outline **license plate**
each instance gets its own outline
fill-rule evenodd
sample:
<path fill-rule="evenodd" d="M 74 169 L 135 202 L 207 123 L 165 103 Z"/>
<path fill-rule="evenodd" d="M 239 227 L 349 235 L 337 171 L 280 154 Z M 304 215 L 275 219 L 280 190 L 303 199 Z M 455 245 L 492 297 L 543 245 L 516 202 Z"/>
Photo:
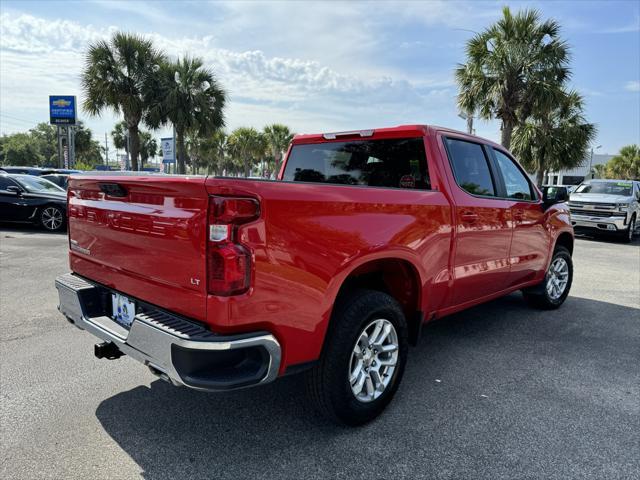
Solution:
<path fill-rule="evenodd" d="M 112 309 L 113 319 L 124 326 L 130 327 L 134 319 L 136 313 L 135 310 L 135 304 L 127 297 L 121 294 L 113 293 L 112 296 Z"/>

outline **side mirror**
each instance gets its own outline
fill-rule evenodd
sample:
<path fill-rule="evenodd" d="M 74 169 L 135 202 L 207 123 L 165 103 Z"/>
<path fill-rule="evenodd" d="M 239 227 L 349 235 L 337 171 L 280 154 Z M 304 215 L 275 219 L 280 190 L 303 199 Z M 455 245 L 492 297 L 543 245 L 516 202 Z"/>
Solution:
<path fill-rule="evenodd" d="M 569 200 L 569 195 L 566 187 L 556 186 L 547 186 L 543 188 L 543 205 L 545 209 L 546 209 L 555 204 L 565 202 Z"/>
<path fill-rule="evenodd" d="M 6 191 L 19 195 L 23 192 L 22 191 L 18 186 L 11 185 L 6 188 Z"/>

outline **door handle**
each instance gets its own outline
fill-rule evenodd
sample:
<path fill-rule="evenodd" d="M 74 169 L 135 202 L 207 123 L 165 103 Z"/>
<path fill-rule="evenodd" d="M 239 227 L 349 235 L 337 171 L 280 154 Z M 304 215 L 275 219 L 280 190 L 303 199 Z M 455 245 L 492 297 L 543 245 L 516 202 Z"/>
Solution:
<path fill-rule="evenodd" d="M 461 220 L 465 223 L 473 223 L 478 219 L 478 215 L 470 211 L 465 211 L 461 213 Z"/>

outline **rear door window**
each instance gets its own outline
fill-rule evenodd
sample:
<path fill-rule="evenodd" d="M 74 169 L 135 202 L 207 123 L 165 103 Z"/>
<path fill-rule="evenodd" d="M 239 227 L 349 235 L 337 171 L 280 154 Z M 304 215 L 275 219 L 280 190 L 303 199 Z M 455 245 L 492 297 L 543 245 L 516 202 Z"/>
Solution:
<path fill-rule="evenodd" d="M 491 173 L 489 165 L 482 146 L 476 143 L 450 138 L 446 138 L 445 140 L 449 157 L 451 162 L 456 180 L 459 186 L 470 194 L 484 196 L 496 196 L 496 188 Z"/>
<path fill-rule="evenodd" d="M 374 140 L 360 140 L 314 144 L 299 144 L 292 147 L 284 173 L 284 181 L 314 182 L 334 184 L 416 189 L 431 189 L 423 138 L 417 138 Z"/>

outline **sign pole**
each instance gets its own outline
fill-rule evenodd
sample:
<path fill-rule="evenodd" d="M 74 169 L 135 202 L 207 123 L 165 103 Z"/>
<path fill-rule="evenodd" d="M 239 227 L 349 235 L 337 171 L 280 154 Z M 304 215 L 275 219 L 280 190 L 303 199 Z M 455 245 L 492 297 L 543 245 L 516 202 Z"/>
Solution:
<path fill-rule="evenodd" d="M 62 138 L 63 136 L 60 125 L 57 125 L 57 141 L 58 163 L 58 168 L 62 168 L 64 167 L 63 158 L 63 151 Z"/>
<path fill-rule="evenodd" d="M 67 143 L 68 147 L 68 160 L 69 168 L 75 168 L 75 126 L 68 126 L 68 139 Z"/>

